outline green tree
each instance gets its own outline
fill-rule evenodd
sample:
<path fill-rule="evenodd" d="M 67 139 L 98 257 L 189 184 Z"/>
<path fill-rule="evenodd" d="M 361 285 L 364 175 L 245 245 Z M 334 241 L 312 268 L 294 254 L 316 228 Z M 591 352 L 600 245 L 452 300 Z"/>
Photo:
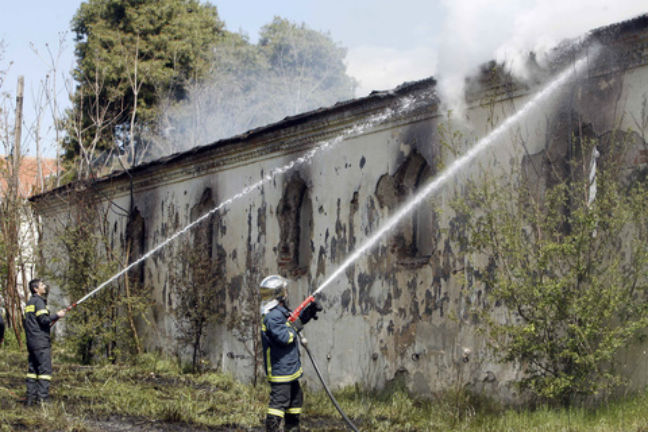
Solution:
<path fill-rule="evenodd" d="M 164 98 L 159 107 L 158 129 L 146 137 L 150 145 L 147 159 L 154 159 L 175 152 L 184 150 L 242 132 L 276 119 L 268 117 L 265 85 L 268 68 L 267 63 L 256 45 L 250 44 L 246 37 L 233 33 L 227 33 L 213 51 L 213 59 L 208 76 L 204 79 L 190 82 L 187 86 L 187 97 L 180 101 L 172 97 Z"/>
<path fill-rule="evenodd" d="M 224 291 L 223 282 L 222 265 L 223 257 L 212 258 L 205 250 L 203 242 L 191 245 L 187 240 L 180 246 L 181 254 L 185 259 L 170 273 L 170 282 L 175 290 L 175 313 L 178 320 L 179 339 L 182 344 L 182 348 L 190 347 L 191 355 L 191 368 L 194 373 L 200 369 L 201 359 L 205 353 L 207 334 L 210 326 L 223 320 L 224 314 L 223 295 Z"/>
<path fill-rule="evenodd" d="M 333 42 L 329 35 L 310 29 L 303 24 L 299 25 L 276 16 L 273 21 L 261 29 L 259 47 L 269 63 L 271 83 L 274 89 L 275 103 L 288 109 L 288 114 L 294 114 L 321 106 L 326 106 L 352 96 L 356 84 L 354 80 L 346 74 L 344 60 L 347 50 Z"/>
<path fill-rule="evenodd" d="M 96 152 L 111 151 L 121 154 L 135 150 L 140 143 L 138 131 L 153 127 L 156 106 L 161 95 L 171 95 L 175 99 L 181 99 L 185 95 L 187 82 L 201 78 L 210 68 L 212 47 L 223 36 L 223 24 L 219 19 L 215 7 L 196 0 L 89 0 L 80 6 L 72 21 L 72 28 L 75 35 L 77 64 L 74 75 L 78 87 L 72 96 L 73 107 L 68 113 L 66 126 L 68 138 L 64 145 L 67 159 L 71 160 L 80 155 L 90 159 L 96 157 Z M 126 155 L 132 160 L 134 154 Z"/>
<path fill-rule="evenodd" d="M 594 177 L 590 176 L 595 141 L 583 140 L 577 155 L 570 163 L 569 175 L 558 179 L 541 194 L 521 173 L 497 177 L 485 174 L 469 188 L 471 193 L 455 203 L 455 209 L 468 229 L 456 237 L 463 247 L 480 282 L 479 288 L 487 293 L 480 314 L 491 341 L 503 360 L 521 366 L 524 376 L 519 385 L 544 399 L 569 404 L 581 396 L 600 394 L 623 382 L 615 365 L 619 352 L 638 340 L 638 336 L 648 323 L 648 185 L 645 172 L 637 171 L 633 177 L 625 176 L 621 164 L 629 135 L 617 133 L 606 146 L 598 143 L 601 153 Z"/>

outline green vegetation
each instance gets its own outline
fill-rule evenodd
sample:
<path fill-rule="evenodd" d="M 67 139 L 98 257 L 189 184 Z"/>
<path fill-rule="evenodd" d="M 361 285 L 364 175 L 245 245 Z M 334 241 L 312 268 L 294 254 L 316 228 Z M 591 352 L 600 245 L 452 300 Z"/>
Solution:
<path fill-rule="evenodd" d="M 581 135 L 574 137 L 574 156 L 564 167 L 553 166 L 546 178 L 535 178 L 526 173 L 485 174 L 466 189 L 470 191 L 453 205 L 463 224 L 456 236 L 472 265 L 477 282 L 475 292 L 481 298 L 475 312 L 485 325 L 490 342 L 503 361 L 522 366 L 525 375 L 519 385 L 542 400 L 568 405 L 593 395 L 597 397 L 608 394 L 625 383 L 615 362 L 623 349 L 641 340 L 648 321 L 648 249 L 648 191 L 645 172 L 625 173 L 624 157 L 631 134 L 615 133 L 606 140 L 596 141 Z M 597 148 L 600 155 L 597 166 L 592 161 Z"/>
<path fill-rule="evenodd" d="M 84 152 L 113 149 L 115 145 L 124 147 L 135 140 L 134 132 L 135 122 L 142 127 L 149 127 L 155 116 L 155 107 L 161 93 L 171 92 L 180 97 L 184 93 L 187 81 L 204 75 L 209 68 L 211 47 L 222 37 L 224 24 L 218 18 L 216 7 L 193 0 L 133 1 L 90 0 L 81 4 L 72 21 L 72 29 L 75 35 L 77 64 L 74 74 L 78 87 L 72 99 L 74 107 L 69 113 L 66 126 L 68 137 L 65 143 L 66 159 L 76 156 L 88 157 Z"/>
<path fill-rule="evenodd" d="M 134 363 L 85 366 L 71 360 L 72 354 L 57 346 L 54 353 L 55 370 L 52 388 L 53 402 L 46 406 L 27 408 L 21 402 L 24 392 L 23 372 L 26 366 L 26 352 L 19 350 L 11 334 L 0 353 L 0 431 L 30 430 L 83 432 L 132 429 L 166 431 L 214 430 L 225 431 L 260 431 L 266 407 L 268 391 L 265 384 L 256 387 L 239 383 L 229 375 L 213 372 L 198 374 L 184 373 L 181 365 L 157 355 L 142 355 Z M 398 388 L 379 393 L 362 391 L 352 387 L 336 392 L 337 399 L 361 431 L 498 431 L 555 431 L 638 432 L 648 430 L 648 392 L 621 401 L 603 405 L 595 409 L 573 408 L 552 409 L 547 407 L 524 411 L 503 407 L 488 400 L 462 392 L 437 395 L 431 400 L 415 398 Z M 344 431 L 345 426 L 324 392 L 318 386 L 306 389 L 304 431 Z"/>
<path fill-rule="evenodd" d="M 49 252 L 51 257 L 41 271 L 45 278 L 59 286 L 68 299 L 78 300 L 116 273 L 119 269 L 128 266 L 127 258 L 118 255 L 108 238 L 109 228 L 105 211 L 99 204 L 91 187 L 80 194 L 69 194 L 69 212 L 62 217 L 60 226 L 55 233 L 64 253 Z M 99 292 L 93 296 L 92 301 L 74 311 L 74 319 L 66 321 L 66 338 L 63 342 L 76 356 L 76 360 L 84 364 L 108 360 L 114 362 L 124 360 L 140 352 L 139 338 L 134 322 L 151 303 L 145 288 L 136 283 L 136 277 L 122 278 L 110 287 Z M 64 305 L 49 304 L 52 311 Z"/>

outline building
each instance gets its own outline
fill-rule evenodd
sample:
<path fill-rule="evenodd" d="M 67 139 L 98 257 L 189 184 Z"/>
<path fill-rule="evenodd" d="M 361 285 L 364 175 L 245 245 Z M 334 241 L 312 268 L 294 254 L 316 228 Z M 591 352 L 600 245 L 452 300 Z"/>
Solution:
<path fill-rule="evenodd" d="M 328 285 L 321 298 L 326 311 L 317 323 L 307 328 L 311 349 L 320 360 L 327 379 L 337 387 L 355 383 L 378 389 L 397 379 L 418 394 L 428 394 L 460 384 L 507 399 L 516 398 L 513 383 L 520 371 L 497 362 L 468 312 L 483 294 L 469 283 L 475 278 L 463 252 L 449 239 L 448 230 L 461 229 L 461 219 L 448 208 L 452 197 L 461 192 L 462 182 L 482 166 L 498 171 L 514 165 L 541 189 L 549 184 L 556 170 L 564 170 L 573 150 L 573 134 L 604 142 L 620 130 L 629 132 L 633 145 L 624 162 L 630 171 L 647 166 L 648 16 L 644 16 L 594 31 L 584 41 L 567 44 L 556 51 L 546 66 L 529 61 L 530 79 L 525 83 L 514 80 L 494 64 L 485 65 L 480 74 L 469 79 L 461 122 L 447 119 L 431 78 L 303 114 L 249 132 L 98 179 L 92 186 L 106 216 L 111 244 L 132 262 L 204 214 L 208 217 L 186 234 L 193 254 L 202 252 L 211 261 L 218 320 L 207 329 L 207 356 L 213 364 L 243 379 L 251 377 L 258 362 L 255 296 L 258 282 L 267 274 L 280 273 L 295 281 L 291 301 L 293 306 L 328 279 L 409 198 L 453 160 L 452 150 L 461 153 L 516 113 L 568 69 L 582 71 L 558 88 L 549 87 L 546 95 L 497 138 L 503 142 L 523 141 L 523 150 L 495 144 L 426 199 Z M 186 347 L 178 343 L 178 297 L 170 272 L 190 259 L 180 237 L 137 266 L 135 278 L 152 289 L 154 304 L 139 327 L 145 346 L 186 356 Z M 34 197 L 33 203 L 44 224 L 42 239 L 49 256 L 61 256 L 54 227 L 69 223 L 72 203 L 80 188 L 73 183 Z M 628 373 L 638 387 L 648 382 L 645 362 L 635 359 Z M 464 132 L 458 140 L 453 140 L 455 128 Z M 596 158 L 588 169 L 595 173 Z"/>

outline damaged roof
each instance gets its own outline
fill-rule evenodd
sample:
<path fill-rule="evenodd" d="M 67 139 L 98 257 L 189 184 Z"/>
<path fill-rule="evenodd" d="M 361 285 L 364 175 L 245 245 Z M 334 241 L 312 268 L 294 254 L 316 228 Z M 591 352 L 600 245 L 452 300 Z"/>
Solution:
<path fill-rule="evenodd" d="M 474 102 L 489 92 L 508 93 L 512 91 L 526 91 L 534 81 L 540 82 L 559 67 L 563 67 L 573 59 L 574 55 L 597 44 L 613 46 L 628 41 L 637 43 L 637 38 L 641 39 L 640 47 L 643 52 L 633 56 L 626 53 L 615 53 L 613 59 L 607 58 L 607 62 L 613 61 L 622 62 L 624 67 L 632 67 L 632 62 L 641 63 L 648 59 L 648 13 L 628 20 L 592 30 L 580 38 L 567 40 L 557 46 L 549 55 L 549 64 L 544 68 L 537 65 L 534 53 L 529 53 L 528 61 L 534 75 L 530 81 L 525 83 L 515 79 L 503 66 L 492 61 L 483 64 L 476 75 L 466 78 L 466 100 Z M 239 145 L 252 139 L 292 127 L 323 119 L 336 114 L 366 106 L 384 106 L 403 96 L 428 90 L 434 92 L 436 81 L 434 76 L 420 80 L 404 83 L 392 90 L 384 91 L 374 91 L 367 96 L 339 102 L 332 106 L 318 109 L 287 117 L 275 123 L 255 128 L 240 134 L 185 151 L 173 154 L 133 167 L 128 170 L 118 170 L 95 180 L 93 184 L 103 184 L 130 177 L 201 154 L 205 154 L 216 149 Z M 45 192 L 32 196 L 30 201 L 37 201 L 45 196 L 73 188 L 77 182 L 73 182 Z M 435 93 L 435 102 L 439 101 Z"/>
<path fill-rule="evenodd" d="M 280 121 L 252 129 L 240 134 L 219 140 L 209 144 L 195 147 L 189 150 L 173 154 L 133 167 L 128 170 L 118 170 L 94 180 L 94 184 L 99 184 L 127 178 L 152 169 L 156 167 L 168 165 L 193 156 L 230 146 L 235 146 L 264 135 L 328 117 L 338 113 L 374 104 L 382 107 L 404 96 L 416 93 L 433 90 L 436 85 L 436 81 L 432 76 L 421 80 L 404 83 L 394 89 L 385 91 L 373 91 L 368 96 L 339 102 L 330 107 L 325 107 L 287 117 Z M 77 182 L 72 182 L 31 197 L 30 201 L 36 201 L 50 194 L 54 194 L 74 187 Z"/>

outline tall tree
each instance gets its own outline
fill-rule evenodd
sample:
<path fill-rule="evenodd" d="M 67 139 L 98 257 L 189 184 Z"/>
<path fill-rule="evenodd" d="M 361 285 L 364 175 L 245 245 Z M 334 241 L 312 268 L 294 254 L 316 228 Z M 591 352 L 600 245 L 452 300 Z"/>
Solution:
<path fill-rule="evenodd" d="M 24 81 L 22 76 L 19 76 L 15 106 L 9 106 L 8 95 L 4 97 L 0 106 L 0 139 L 6 158 L 0 159 L 0 241 L 3 247 L 2 266 L 3 272 L 2 276 L 4 288 L 3 292 L 9 323 L 15 332 L 17 340 L 21 345 L 20 334 L 22 326 L 21 294 L 18 288 L 18 264 L 23 251 L 20 239 L 22 214 L 25 210 L 25 202 L 20 190 L 20 169 L 22 158 L 20 147 L 22 126 L 22 114 Z M 14 127 L 12 128 L 10 122 L 11 113 L 14 117 Z"/>
<path fill-rule="evenodd" d="M 320 106 L 330 105 L 342 99 L 352 97 L 356 82 L 347 75 L 344 60 L 347 50 L 335 43 L 329 35 L 309 29 L 305 24 L 298 25 L 280 17 L 275 17 L 271 23 L 263 27 L 260 33 L 259 47 L 268 60 L 275 90 L 275 100 L 289 110 L 290 115 Z"/>
<path fill-rule="evenodd" d="M 72 97 L 73 105 L 67 115 L 68 138 L 64 145 L 67 159 L 72 160 L 80 154 L 93 159 L 99 151 L 110 151 L 133 158 L 132 150 L 140 144 L 139 131 L 153 127 L 156 106 L 161 94 L 171 95 L 174 100 L 184 97 L 187 82 L 201 78 L 210 67 L 212 47 L 223 36 L 223 25 L 214 6 L 202 3 L 198 0 L 89 0 L 80 6 L 72 21 L 72 29 L 75 35 L 77 64 L 74 75 L 78 87 Z M 128 159 L 127 164 L 136 162 Z"/>

